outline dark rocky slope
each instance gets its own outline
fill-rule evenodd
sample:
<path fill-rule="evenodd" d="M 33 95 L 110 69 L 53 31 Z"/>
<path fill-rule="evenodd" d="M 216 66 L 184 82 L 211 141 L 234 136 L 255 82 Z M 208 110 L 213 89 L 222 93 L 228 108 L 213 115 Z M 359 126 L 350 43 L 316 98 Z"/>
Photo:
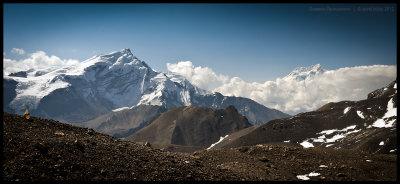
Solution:
<path fill-rule="evenodd" d="M 3 79 L 3 110 L 7 112 L 14 113 L 14 110 L 11 109 L 9 105 L 11 101 L 15 98 L 17 94 L 16 93 L 16 87 L 18 83 L 16 81 L 8 79 Z"/>
<path fill-rule="evenodd" d="M 33 122 L 27 120 L 22 116 L 3 113 L 3 143 L 4 147 L 3 154 L 3 175 L 5 180 L 183 180 L 196 178 L 201 180 L 226 179 L 239 179 L 240 177 L 230 173 L 225 174 L 210 166 L 199 163 L 188 155 L 166 152 L 162 152 L 143 145 L 128 141 L 124 141 L 110 136 L 98 133 L 90 129 L 77 127 L 55 121 L 33 117 Z"/>
<path fill-rule="evenodd" d="M 164 152 L 160 150 L 98 133 L 90 129 L 77 127 L 51 120 L 32 117 L 32 121 L 26 120 L 23 116 L 3 113 L 3 181 L 30 181 L 43 180 L 58 181 L 62 180 L 101 181 L 125 181 L 142 180 L 146 181 L 169 180 L 177 181 L 184 180 L 203 180 L 219 181 L 224 180 L 243 181 L 267 180 L 290 181 L 299 181 L 297 176 L 307 174 L 311 172 L 320 174 L 316 176 L 309 176 L 310 180 L 346 181 L 396 181 L 397 163 L 396 155 L 386 154 L 373 154 L 354 150 L 323 148 L 315 148 L 305 149 L 293 147 L 260 145 L 235 148 L 198 151 L 192 154 Z M 319 167 L 323 164 L 327 167 Z"/>

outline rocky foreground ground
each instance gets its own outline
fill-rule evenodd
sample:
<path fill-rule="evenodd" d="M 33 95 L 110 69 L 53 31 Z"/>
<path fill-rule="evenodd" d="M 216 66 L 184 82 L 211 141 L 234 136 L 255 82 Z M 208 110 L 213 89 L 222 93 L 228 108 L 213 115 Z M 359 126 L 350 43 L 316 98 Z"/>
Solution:
<path fill-rule="evenodd" d="M 3 180 L 10 181 L 61 180 L 85 180 L 89 181 L 106 180 L 118 181 L 139 180 L 234 180 L 244 181 L 263 180 L 296 181 L 306 179 L 312 180 L 385 181 L 397 181 L 397 154 L 376 154 L 345 149 L 317 148 L 304 149 L 297 147 L 266 145 L 250 146 L 235 148 L 197 151 L 193 153 L 175 153 L 153 148 L 150 146 L 115 138 L 110 136 L 98 133 L 90 129 L 77 127 L 55 121 L 32 117 L 30 122 L 22 116 L 3 113 Z"/>

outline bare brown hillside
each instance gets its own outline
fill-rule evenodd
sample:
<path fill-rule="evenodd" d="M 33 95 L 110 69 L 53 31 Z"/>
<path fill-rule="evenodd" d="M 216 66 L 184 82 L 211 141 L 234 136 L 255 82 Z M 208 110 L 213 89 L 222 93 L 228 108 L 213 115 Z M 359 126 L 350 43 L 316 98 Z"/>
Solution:
<path fill-rule="evenodd" d="M 169 145 L 188 146 L 195 147 L 191 150 L 198 149 L 203 149 L 208 147 L 219 140 L 221 136 L 225 136 L 232 133 L 251 126 L 246 117 L 239 114 L 235 107 L 231 106 L 224 109 L 219 109 L 205 108 L 192 105 L 190 106 L 184 106 L 171 109 L 162 114 L 148 125 L 126 139 L 138 142 L 150 142 L 151 144 L 164 145 Z"/>

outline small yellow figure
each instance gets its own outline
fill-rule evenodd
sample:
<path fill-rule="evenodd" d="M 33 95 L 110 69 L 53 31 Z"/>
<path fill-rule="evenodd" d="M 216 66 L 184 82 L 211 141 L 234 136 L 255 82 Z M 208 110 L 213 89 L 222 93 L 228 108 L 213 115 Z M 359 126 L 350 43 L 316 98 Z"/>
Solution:
<path fill-rule="evenodd" d="M 30 114 L 28 109 L 26 109 L 24 115 L 25 119 L 30 120 L 31 120 Z"/>

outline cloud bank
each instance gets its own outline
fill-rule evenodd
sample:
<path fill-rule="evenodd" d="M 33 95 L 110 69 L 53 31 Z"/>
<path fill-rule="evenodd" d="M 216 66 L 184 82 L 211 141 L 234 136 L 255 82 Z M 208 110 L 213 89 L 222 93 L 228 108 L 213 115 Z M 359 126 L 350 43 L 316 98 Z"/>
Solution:
<path fill-rule="evenodd" d="M 17 54 L 21 55 L 25 54 L 25 51 L 23 49 L 19 48 L 12 48 L 11 52 Z"/>
<path fill-rule="evenodd" d="M 68 66 L 74 64 L 79 63 L 79 61 L 71 59 L 60 59 L 59 57 L 52 55 L 53 56 L 49 56 L 43 51 L 37 51 L 37 52 L 30 54 L 28 58 L 20 60 L 16 60 L 8 59 L 3 57 L 3 75 L 7 75 L 11 73 L 33 69 L 37 70 L 44 69 L 51 67 L 61 67 Z"/>
<path fill-rule="evenodd" d="M 291 78 L 278 78 L 274 81 L 267 81 L 263 83 L 251 82 L 253 83 L 246 82 L 239 78 L 235 77 L 228 82 L 213 90 L 219 92 L 225 95 L 229 95 L 246 97 L 254 100 L 268 107 L 270 107 L 292 114 L 315 110 L 325 104 L 331 102 L 336 102 L 346 100 L 353 100 L 351 101 L 366 99 L 368 93 L 376 89 L 384 87 L 396 78 L 396 66 L 372 65 L 374 66 L 368 66 L 348 67 L 335 70 L 326 71 L 321 74 L 298 81 Z"/>
<path fill-rule="evenodd" d="M 226 76 L 217 74 L 207 67 L 194 66 L 190 61 L 187 61 L 174 64 L 167 63 L 167 67 L 169 72 L 177 73 L 185 77 L 191 82 L 201 88 L 221 93 L 228 96 L 237 96 L 249 98 L 268 107 L 277 109 L 290 114 L 295 114 L 315 110 L 327 103 L 348 100 L 354 101 L 359 100 L 366 99 L 368 94 L 374 90 L 383 87 L 396 79 L 396 66 L 379 65 L 350 67 L 342 68 L 335 70 L 325 70 L 315 75 L 308 76 L 303 80 L 299 80 L 299 78 L 288 76 L 271 81 L 266 81 L 263 83 L 251 82 L 247 82 L 237 77 L 230 78 Z M 212 82 L 214 86 L 210 85 Z"/>
<path fill-rule="evenodd" d="M 219 86 L 229 81 L 229 77 L 224 75 L 218 75 L 211 69 L 207 67 L 203 67 L 199 66 L 195 67 L 192 63 L 191 61 L 182 61 L 177 63 L 171 64 L 172 63 L 167 63 L 167 71 L 173 73 L 178 74 L 183 76 L 189 81 L 200 88 L 208 90 L 211 90 L 218 86 Z"/>

